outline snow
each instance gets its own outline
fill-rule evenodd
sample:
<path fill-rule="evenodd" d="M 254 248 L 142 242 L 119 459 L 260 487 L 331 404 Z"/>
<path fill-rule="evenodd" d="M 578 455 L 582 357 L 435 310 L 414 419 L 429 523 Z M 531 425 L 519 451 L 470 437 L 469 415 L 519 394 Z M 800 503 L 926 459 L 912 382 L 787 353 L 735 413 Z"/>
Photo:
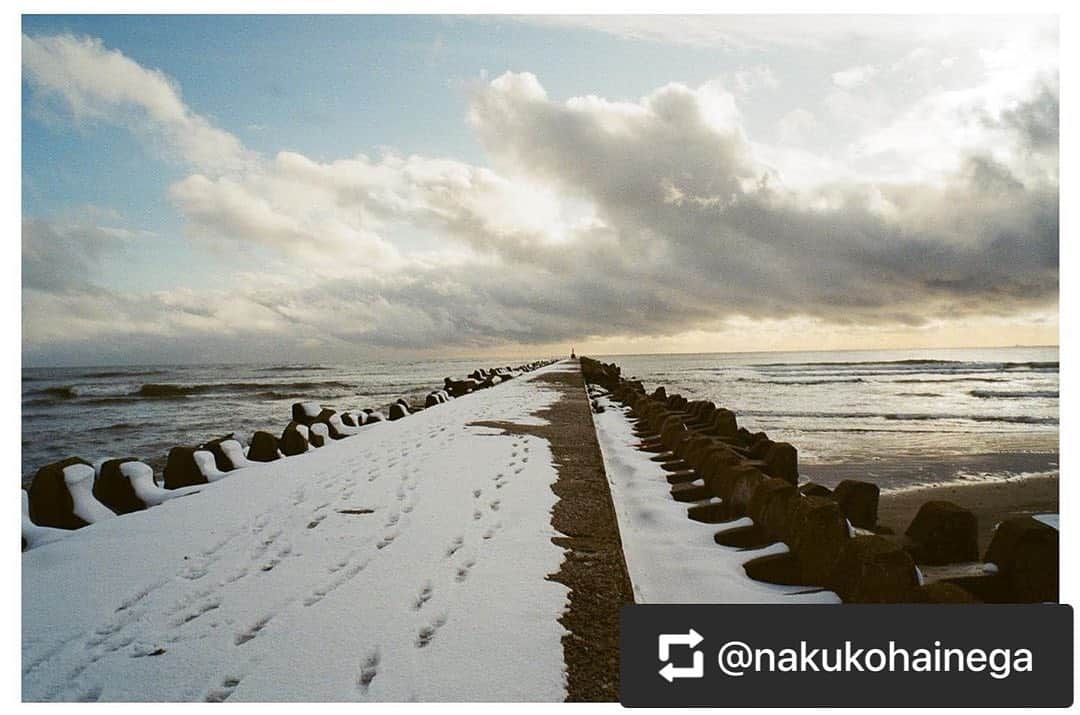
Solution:
<path fill-rule="evenodd" d="M 321 412 L 322 408 L 318 403 L 310 402 L 305 402 L 300 405 L 302 411 L 307 418 L 316 418 Z"/>
<path fill-rule="evenodd" d="M 115 518 L 116 514 L 96 499 L 92 492 L 95 474 L 94 468 L 86 464 L 72 464 L 63 469 L 64 480 L 73 502 L 72 512 L 82 520 L 90 524 Z"/>
<path fill-rule="evenodd" d="M 26 549 L 32 549 L 64 538 L 73 533 L 73 531 L 51 527 L 40 526 L 32 522 L 29 515 L 29 497 L 26 490 L 20 490 L 22 497 L 22 537 L 27 543 Z"/>
<path fill-rule="evenodd" d="M 331 441 L 329 429 L 325 423 L 315 423 L 310 426 L 310 432 L 313 438 L 315 436 L 321 437 L 324 446 Z"/>
<path fill-rule="evenodd" d="M 357 434 L 358 428 L 346 425 L 338 414 L 334 414 L 329 419 L 330 424 L 332 425 L 337 434 L 350 436 Z"/>
<path fill-rule="evenodd" d="M 560 616 L 566 606 L 567 588 L 545 578 L 559 569 L 564 551 L 551 542 L 550 512 L 557 498 L 550 489 L 557 476 L 547 441 L 531 435 L 511 435 L 469 423 L 490 419 L 535 424 L 534 413 L 550 405 L 558 394 L 533 381 L 536 372 L 397 421 L 377 424 L 318 450 L 233 472 L 183 498 L 80 529 L 23 554 L 22 679 L 24 700 L 260 701 L 561 700 L 566 694 Z"/>
<path fill-rule="evenodd" d="M 136 461 L 130 461 L 119 464 L 119 469 L 122 475 L 127 478 L 132 487 L 135 494 L 143 503 L 149 506 L 156 506 L 171 499 L 199 492 L 202 487 L 198 485 L 169 490 L 158 486 L 155 482 L 152 468 L 147 464 Z"/>
<path fill-rule="evenodd" d="M 254 462 L 249 461 L 246 456 L 242 445 L 236 440 L 226 440 L 220 443 L 220 447 L 222 451 L 232 464 L 234 468 L 241 468 L 251 466 Z"/>
<path fill-rule="evenodd" d="M 196 450 L 193 454 L 193 458 L 201 474 L 210 482 L 218 481 L 228 476 L 228 473 L 222 471 L 217 468 L 215 458 L 212 452 L 205 450 Z"/>
<path fill-rule="evenodd" d="M 1060 519 L 1059 514 L 1054 514 L 1047 513 L 1043 514 L 1036 514 L 1032 516 L 1037 520 L 1060 531 L 1060 527 L 1059 523 Z"/>
<path fill-rule="evenodd" d="M 629 574 L 637 603 L 839 603 L 840 599 L 830 591 L 803 593 L 808 588 L 775 585 L 756 581 L 746 576 L 742 564 L 756 557 L 788 552 L 787 546 L 779 543 L 755 550 L 740 550 L 716 544 L 712 536 L 722 528 L 735 528 L 752 524 L 746 517 L 723 527 L 692 521 L 687 515 L 688 505 L 673 500 L 662 467 L 649 458 L 655 455 L 636 449 L 640 439 L 634 435 L 624 407 L 604 395 L 593 397 L 604 410 L 593 415 L 620 529 Z"/>

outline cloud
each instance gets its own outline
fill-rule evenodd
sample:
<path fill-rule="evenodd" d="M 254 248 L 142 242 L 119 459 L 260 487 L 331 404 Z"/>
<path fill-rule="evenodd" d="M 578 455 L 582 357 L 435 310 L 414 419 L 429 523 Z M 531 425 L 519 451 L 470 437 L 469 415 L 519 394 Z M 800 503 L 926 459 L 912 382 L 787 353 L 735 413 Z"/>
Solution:
<path fill-rule="evenodd" d="M 729 51 L 792 48 L 831 52 L 841 43 L 855 44 L 861 42 L 906 46 L 922 42 L 983 43 L 986 37 L 1002 36 L 1017 26 L 1016 16 L 1002 15 L 921 15 L 811 14 L 781 13 L 765 14 L 731 13 L 725 14 L 671 15 L 657 14 L 623 15 L 534 15 L 516 17 L 517 21 L 538 25 L 577 28 L 600 32 L 627 40 L 699 47 L 721 48 Z M 1025 22 L 1049 26 L 1057 23 L 1052 17 L 1028 16 Z"/>
<path fill-rule="evenodd" d="M 867 83 L 878 74 L 879 70 L 873 65 L 868 64 L 849 68 L 832 74 L 832 80 L 835 85 L 846 90 L 851 90 Z"/>
<path fill-rule="evenodd" d="M 66 35 L 22 37 L 23 73 L 39 96 L 57 99 L 77 120 L 105 120 L 122 123 L 156 140 L 177 159 L 201 167 L 218 169 L 234 167 L 250 158 L 250 154 L 234 136 L 211 125 L 206 119 L 191 111 L 183 102 L 179 91 L 168 78 L 158 71 L 145 68 L 119 51 L 106 49 L 99 39 Z"/>
<path fill-rule="evenodd" d="M 595 94 L 555 100 L 532 73 L 508 73 L 470 86 L 467 122 L 489 157 L 490 166 L 393 152 L 320 162 L 292 151 L 259 157 L 185 105 L 170 80 L 91 39 L 30 38 L 29 76 L 41 91 L 64 98 L 74 116 L 91 116 L 164 138 L 193 168 L 168 190 L 190 239 L 214 245 L 226 259 L 247 266 L 214 290 L 176 290 L 137 294 L 113 290 L 93 280 L 96 262 L 110 260 L 110 238 L 95 230 L 75 231 L 38 218 L 24 224 L 24 339 L 32 351 L 60 351 L 110 341 L 144 351 L 185 341 L 222 350 L 305 354 L 313 344 L 348 355 L 355 345 L 392 349 L 482 349 L 626 335 L 665 336 L 794 319 L 838 326 L 893 327 L 1044 311 L 1055 305 L 1058 284 L 1057 85 L 1053 78 L 930 95 L 857 146 L 863 160 L 899 143 L 921 171 L 891 173 L 829 168 L 830 159 L 754 143 L 735 95 L 720 83 L 662 85 L 636 101 L 614 101 Z M 911 143 L 916 126 L 975 132 L 964 142 Z M 83 60 L 123 71 L 108 80 L 74 66 Z M 209 137 L 226 148 L 224 164 L 200 158 Z M 790 132 L 810 131 L 812 114 L 785 116 Z M 932 147 L 937 153 L 930 169 L 919 163 Z"/>

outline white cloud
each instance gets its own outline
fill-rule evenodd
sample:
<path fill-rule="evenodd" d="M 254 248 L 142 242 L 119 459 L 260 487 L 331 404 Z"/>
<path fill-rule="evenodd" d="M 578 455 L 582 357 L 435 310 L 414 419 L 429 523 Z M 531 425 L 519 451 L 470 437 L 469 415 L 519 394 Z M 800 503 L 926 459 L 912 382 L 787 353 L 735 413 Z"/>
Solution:
<path fill-rule="evenodd" d="M 181 99 L 179 90 L 159 71 L 146 69 L 118 51 L 106 49 L 99 39 L 66 35 L 31 37 L 23 34 L 22 47 L 24 73 L 40 95 L 58 98 L 76 119 L 102 119 L 121 122 L 139 131 L 146 131 L 179 159 L 199 167 L 218 169 L 235 167 L 250 159 L 250 154 L 234 136 L 211 125 L 206 119 L 191 111 Z"/>
<path fill-rule="evenodd" d="M 875 77 L 879 71 L 877 67 L 868 64 L 863 66 L 852 67 L 832 74 L 832 80 L 835 85 L 843 89 L 848 90 L 854 89 L 865 84 Z"/>
<path fill-rule="evenodd" d="M 220 251 L 252 256 L 252 268 L 212 291 L 174 290 L 145 295 L 116 292 L 88 280 L 49 280 L 38 268 L 67 264 L 65 276 L 91 276 L 94 261 L 107 259 L 108 234 L 88 232 L 75 237 L 47 221 L 24 223 L 24 308 L 27 344 L 59 350 L 81 341 L 110 341 L 147 347 L 155 340 L 257 346 L 339 345 L 488 347 L 508 343 L 546 343 L 585 336 L 662 335 L 715 328 L 729 320 L 801 319 L 851 325 L 916 325 L 929 320 L 1041 310 L 1055 302 L 1057 281 L 1056 86 L 1007 69 L 1008 83 L 992 73 L 987 86 L 929 95 L 857 145 L 856 159 L 886 162 L 885 148 L 898 147 L 919 169 L 904 174 L 872 173 L 808 151 L 753 143 L 735 95 L 719 83 L 662 85 L 637 101 L 613 101 L 594 94 L 557 101 L 530 73 L 505 73 L 470 89 L 468 123 L 491 158 L 490 168 L 453 160 L 392 154 L 320 161 L 290 151 L 260 158 L 184 104 L 170 80 L 95 41 L 65 37 L 24 39 L 31 56 L 26 69 L 37 91 L 63 98 L 73 114 L 114 122 L 160 137 L 194 167 L 168 190 L 192 240 L 212 240 Z M 791 142 L 815 129 L 815 114 L 797 109 L 781 118 L 778 129 Z M 972 132 L 970 141 L 920 145 L 916 140 L 929 129 Z M 100 70 L 116 67 L 119 77 L 103 78 L 78 66 L 84 61 Z M 421 250 L 403 250 L 403 236 L 421 236 Z M 223 162 L 206 160 L 202 151 L 224 146 Z"/>

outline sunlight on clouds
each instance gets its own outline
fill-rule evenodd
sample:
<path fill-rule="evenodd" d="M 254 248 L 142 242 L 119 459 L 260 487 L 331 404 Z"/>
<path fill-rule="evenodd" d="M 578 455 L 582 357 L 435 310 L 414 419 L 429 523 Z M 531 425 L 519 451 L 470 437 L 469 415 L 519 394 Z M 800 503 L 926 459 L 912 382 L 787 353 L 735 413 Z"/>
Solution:
<path fill-rule="evenodd" d="M 777 114 L 761 132 L 747 118 L 744 103 L 781 83 L 767 65 L 752 66 L 700 84 L 666 83 L 631 101 L 608 99 L 601 91 L 556 100 L 534 73 L 508 72 L 466 86 L 468 126 L 486 153 L 488 165 L 392 151 L 322 161 L 291 150 L 263 156 L 186 105 L 174 81 L 92 38 L 23 36 L 24 72 L 36 102 L 58 102 L 76 122 L 106 122 L 130 129 L 187 172 L 167 189 L 188 241 L 211 247 L 233 276 L 210 290 L 181 288 L 143 293 L 116 290 L 94 279 L 103 266 L 124 264 L 124 246 L 141 239 L 108 221 L 29 218 L 23 224 L 24 340 L 32 351 L 81 349 L 98 341 L 190 340 L 218 347 L 279 339 L 282 352 L 315 344 L 328 355 L 345 354 L 356 345 L 399 351 L 501 350 L 576 342 L 594 352 L 790 349 L 1055 342 L 1058 271 L 1057 33 L 1019 32 L 977 52 L 936 26 L 920 33 L 914 50 L 910 24 L 886 22 L 880 32 L 904 48 L 894 62 L 836 67 L 823 75 L 819 100 Z M 647 28 L 626 18 L 567 21 L 661 43 L 669 19 Z M 741 18 L 728 24 L 707 22 L 690 41 L 737 42 L 760 22 Z M 823 20 L 814 43 L 855 31 L 848 23 Z M 788 42 L 785 18 L 757 42 Z M 826 139 L 842 149 L 822 151 Z"/>

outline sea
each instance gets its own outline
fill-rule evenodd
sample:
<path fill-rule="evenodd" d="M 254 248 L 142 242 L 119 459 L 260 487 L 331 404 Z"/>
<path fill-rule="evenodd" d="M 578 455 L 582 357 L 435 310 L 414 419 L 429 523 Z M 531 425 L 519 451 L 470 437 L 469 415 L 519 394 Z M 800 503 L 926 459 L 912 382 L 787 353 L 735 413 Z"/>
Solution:
<path fill-rule="evenodd" d="M 115 457 L 137 457 L 154 467 L 159 479 L 169 448 L 179 445 L 196 445 L 234 432 L 248 441 L 255 430 L 266 430 L 279 435 L 291 418 L 291 404 L 300 401 L 314 401 L 336 410 L 384 409 L 399 398 L 422 404 L 427 393 L 442 387 L 445 376 L 460 379 L 477 368 L 520 364 L 522 360 L 483 359 L 369 362 L 352 365 L 304 364 L 24 368 L 22 372 L 22 479 L 25 484 L 41 466 L 75 455 L 92 462 Z"/>
<path fill-rule="evenodd" d="M 735 412 L 740 425 L 754 431 L 765 431 L 773 440 L 791 442 L 799 451 L 800 475 L 830 487 L 845 479 L 866 479 L 889 491 L 956 482 L 1011 480 L 1059 473 L 1059 360 L 1057 347 L 1019 348 L 654 355 L 623 355 L 600 358 L 620 365 L 624 377 L 638 376 L 650 391 L 660 384 L 691 399 L 708 399 Z"/>
<path fill-rule="evenodd" d="M 740 425 L 797 446 L 802 475 L 830 486 L 846 478 L 871 479 L 886 489 L 975 480 L 1005 480 L 1057 473 L 1059 448 L 1059 375 L 1058 348 L 1022 348 L 595 356 L 621 365 L 624 376 L 640 377 L 651 391 L 660 384 L 691 399 L 709 399 L 736 412 Z M 461 378 L 476 368 L 522 362 L 476 359 L 325 364 L 25 368 L 22 374 L 22 478 L 25 483 L 44 464 L 76 454 L 92 462 L 113 457 L 136 456 L 160 470 L 172 445 L 192 445 L 233 432 L 248 438 L 255 429 L 279 433 L 289 421 L 293 402 L 314 401 L 335 409 L 381 408 L 400 397 L 419 402 L 447 376 Z"/>

